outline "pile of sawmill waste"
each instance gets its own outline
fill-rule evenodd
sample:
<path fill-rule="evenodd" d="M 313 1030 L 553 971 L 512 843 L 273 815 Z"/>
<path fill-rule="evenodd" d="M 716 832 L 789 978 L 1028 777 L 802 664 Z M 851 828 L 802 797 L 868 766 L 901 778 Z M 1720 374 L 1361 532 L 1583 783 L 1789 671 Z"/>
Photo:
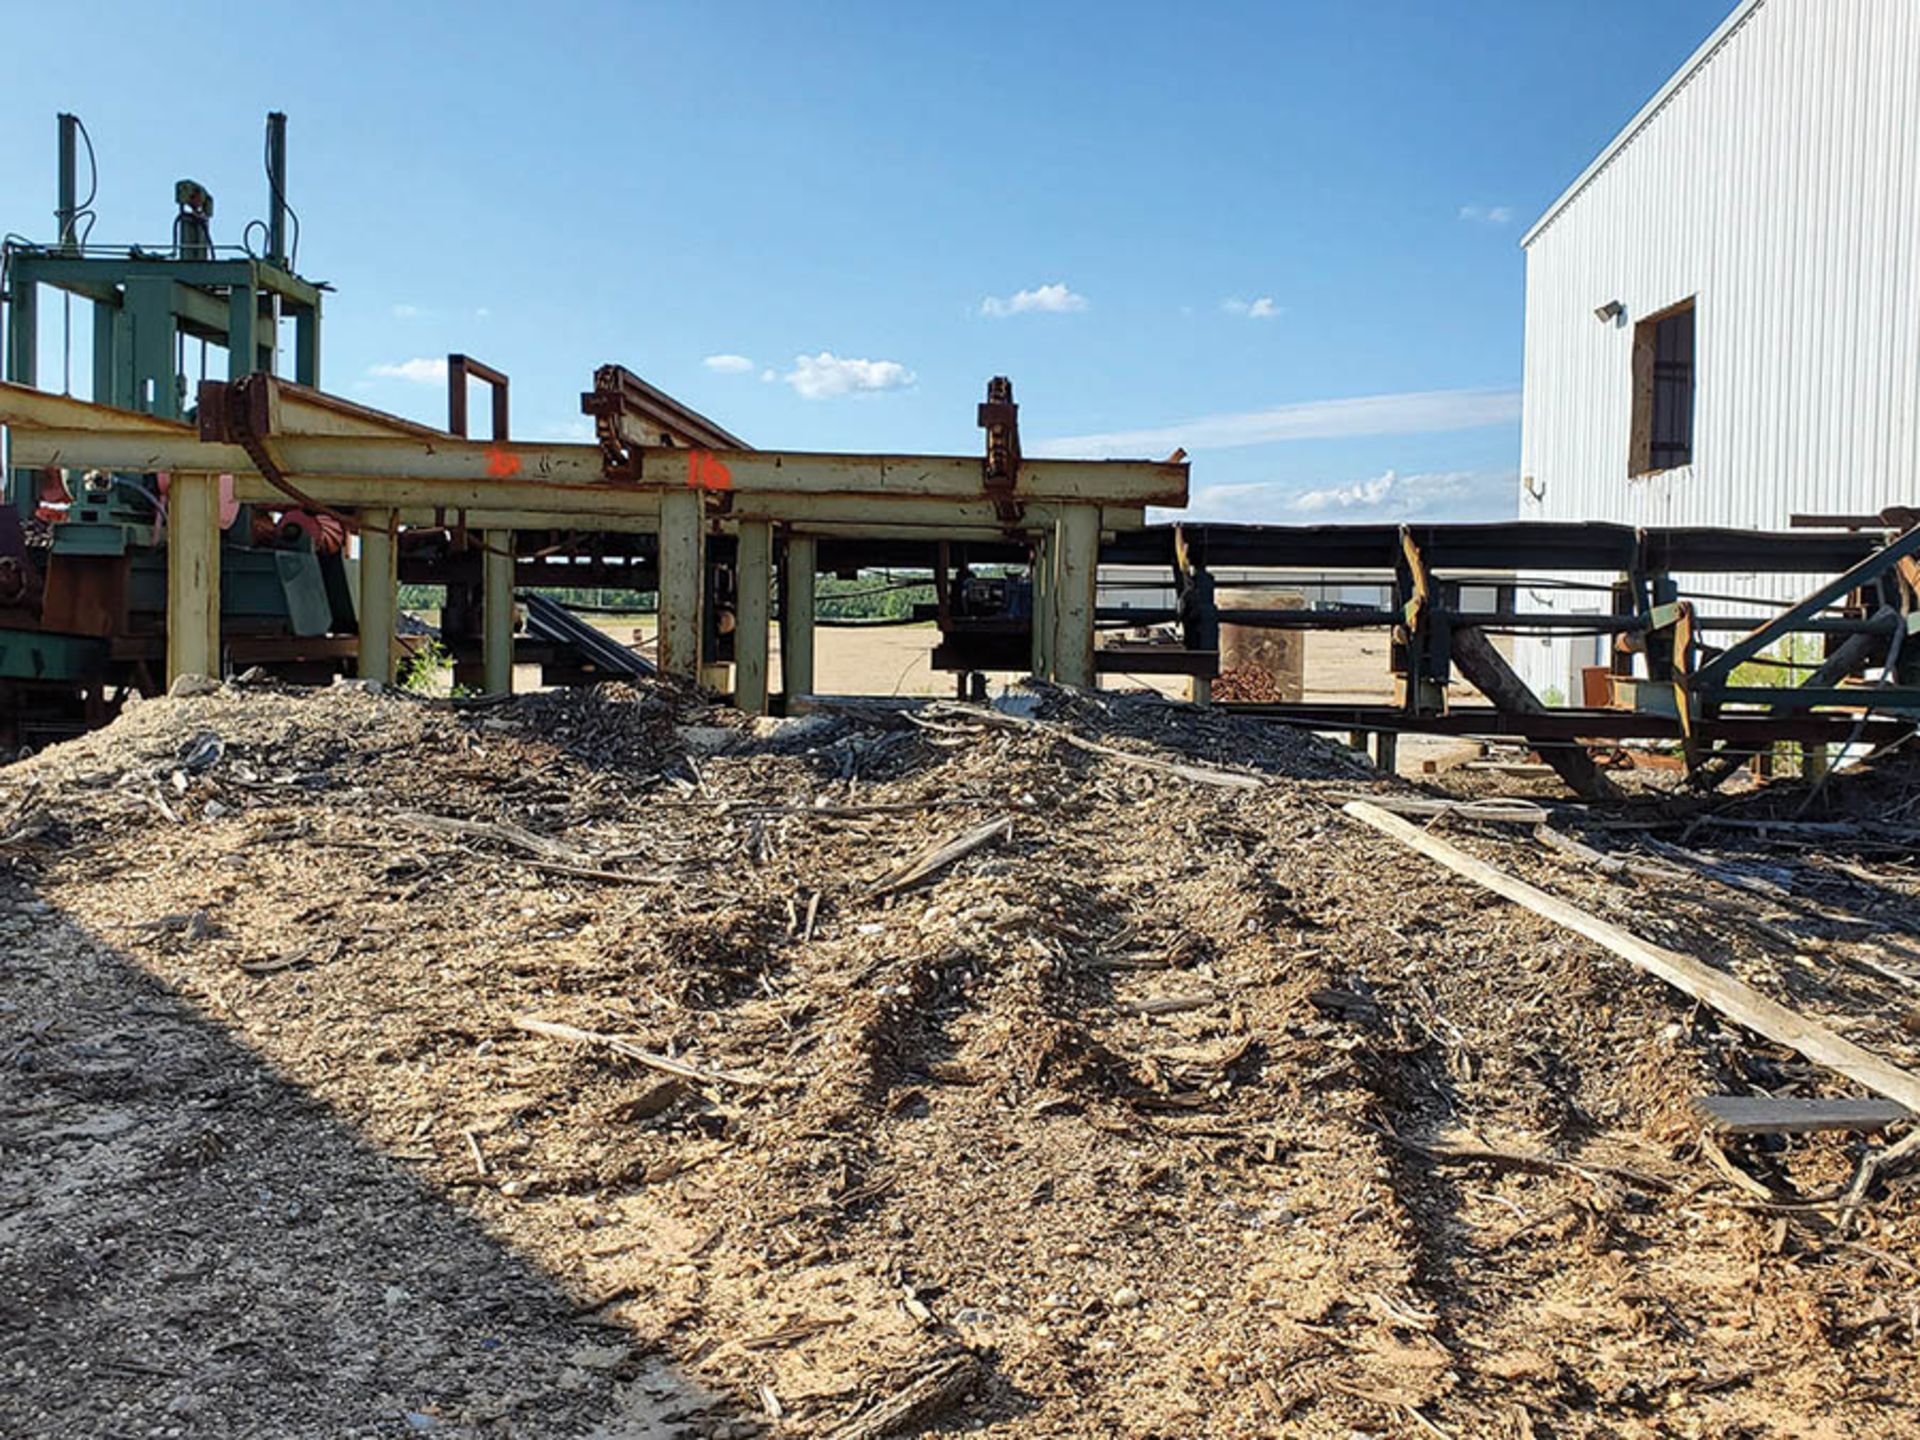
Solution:
<path fill-rule="evenodd" d="M 1214 679 L 1211 692 L 1213 699 L 1221 703 L 1246 703 L 1279 704 L 1298 697 L 1290 697 L 1270 670 L 1254 666 L 1226 668 Z"/>
<path fill-rule="evenodd" d="M 1905 1432 L 1919 1404 L 1920 1219 L 1890 1124 L 1838 1075 L 1460 869 L 1464 855 L 1905 1068 L 1917 1061 L 1920 880 L 1880 835 L 1758 828 L 1660 805 L 1458 804 L 1393 785 L 1307 735 L 1143 698 L 1016 692 L 1009 708 L 855 706 L 783 721 L 751 720 L 661 684 L 466 706 L 344 685 L 319 693 L 227 684 L 212 695 L 139 704 L 108 729 L 0 771 L 0 1146 L 0 1433 L 25 1435 L 556 1436 L 1840 1435 Z M 1731 1095 L 1763 1131 L 1705 1135 L 1699 1100 Z"/>

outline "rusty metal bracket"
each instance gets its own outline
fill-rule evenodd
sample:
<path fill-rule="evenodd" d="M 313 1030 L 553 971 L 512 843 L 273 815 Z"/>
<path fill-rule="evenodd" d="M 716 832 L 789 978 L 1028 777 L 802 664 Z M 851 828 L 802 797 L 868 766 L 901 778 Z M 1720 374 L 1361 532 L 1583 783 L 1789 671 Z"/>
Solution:
<path fill-rule="evenodd" d="M 638 480 L 638 457 L 632 452 L 646 446 L 679 446 L 709 450 L 752 450 L 752 445 L 650 384 L 619 364 L 604 364 L 594 371 L 594 389 L 581 395 L 581 413 L 593 418 L 608 478 Z"/>
<path fill-rule="evenodd" d="M 1014 494 L 1021 458 L 1017 405 L 1014 400 L 1012 384 L 1008 377 L 999 376 L 989 379 L 985 401 L 977 408 L 977 425 L 986 432 L 982 476 L 985 493 L 994 504 L 996 516 L 1003 524 L 1012 525 L 1021 519 L 1024 507 Z"/>
<path fill-rule="evenodd" d="M 349 531 L 359 531 L 358 519 L 342 513 L 312 498 L 293 484 L 279 464 L 267 442 L 272 433 L 275 410 L 274 376 L 267 372 L 255 372 L 230 381 L 202 381 L 197 392 L 199 436 L 204 441 L 238 444 L 246 453 L 262 477 L 304 509 L 336 519 Z"/>
<path fill-rule="evenodd" d="M 463 354 L 454 353 L 448 356 L 448 432 L 464 438 L 469 436 L 468 401 L 469 380 L 480 380 L 489 386 L 491 393 L 492 440 L 502 443 L 509 438 L 509 377 L 504 373 Z"/>
<path fill-rule="evenodd" d="M 1446 713 L 1447 686 L 1451 678 L 1451 612 L 1438 595 L 1425 556 L 1410 527 L 1402 525 L 1399 530 L 1399 552 L 1395 565 L 1396 593 L 1401 599 L 1393 649 L 1404 689 L 1403 704 L 1408 711 Z"/>

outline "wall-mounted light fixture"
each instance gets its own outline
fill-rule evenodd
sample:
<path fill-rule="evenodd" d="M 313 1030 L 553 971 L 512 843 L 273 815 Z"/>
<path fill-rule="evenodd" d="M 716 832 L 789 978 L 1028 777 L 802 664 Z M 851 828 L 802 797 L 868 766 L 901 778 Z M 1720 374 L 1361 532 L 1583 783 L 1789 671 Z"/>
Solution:
<path fill-rule="evenodd" d="M 1595 309 L 1594 313 L 1596 318 L 1603 323 L 1615 322 L 1625 314 L 1625 306 L 1616 299 L 1609 301 Z"/>

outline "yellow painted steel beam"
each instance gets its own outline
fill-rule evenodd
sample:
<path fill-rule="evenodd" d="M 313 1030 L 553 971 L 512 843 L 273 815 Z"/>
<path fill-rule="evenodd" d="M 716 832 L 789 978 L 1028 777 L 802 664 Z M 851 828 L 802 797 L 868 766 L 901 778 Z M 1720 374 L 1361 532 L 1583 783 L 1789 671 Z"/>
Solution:
<path fill-rule="evenodd" d="M 513 531 L 491 530 L 483 534 L 482 574 L 483 688 L 487 694 L 511 694 L 513 686 L 514 579 L 513 570 Z"/>
<path fill-rule="evenodd" d="M 670 449 L 644 451 L 639 483 L 648 488 L 731 494 L 736 508 L 766 496 L 910 497 L 984 503 L 980 463 L 971 457 L 844 455 L 762 451 L 712 452 Z M 475 441 L 432 434 L 270 435 L 268 444 L 280 469 L 317 489 L 322 480 L 376 477 L 401 481 L 520 482 L 555 485 L 607 485 L 599 446 L 553 442 Z M 155 428 L 151 422 L 120 424 L 126 412 L 95 414 L 46 407 L 48 397 L 13 387 L 0 396 L 0 420 L 9 424 L 17 467 L 58 466 L 142 471 L 205 470 L 238 474 L 254 472 L 253 461 L 239 445 L 201 441 L 186 427 Z M 1183 505 L 1188 492 L 1185 464 L 1114 461 L 1036 461 L 1021 465 L 1013 495 L 1023 502 L 1094 503 L 1120 506 Z"/>
<path fill-rule="evenodd" d="M 706 529 L 701 494 L 685 490 L 661 496 L 658 610 L 658 663 L 662 673 L 697 683 L 700 673 L 700 640 L 704 582 L 704 545 Z"/>
<path fill-rule="evenodd" d="M 788 699 L 813 693 L 815 670 L 815 617 L 817 542 L 810 536 L 790 535 L 786 542 L 785 562 L 781 579 L 784 604 L 781 634 L 782 650 L 782 688 Z"/>
<path fill-rule="evenodd" d="M 169 490 L 167 567 L 167 671 L 169 684 L 183 675 L 196 674 L 218 678 L 222 674 L 220 640 L 220 498 L 218 477 L 204 472 L 176 472 L 172 477 Z"/>
<path fill-rule="evenodd" d="M 1093 689 L 1096 681 L 1094 666 L 1094 629 L 1099 538 L 1099 512 L 1095 506 L 1066 507 L 1055 531 L 1053 618 L 1054 643 L 1052 659 L 1054 678 L 1059 684 Z"/>
<path fill-rule="evenodd" d="M 753 493 L 873 495 L 877 493 L 963 499 L 983 496 L 981 461 L 973 457 L 910 455 L 895 456 L 762 450 L 706 451 L 655 447 L 642 451 L 639 478 L 642 484 L 732 491 L 737 498 Z M 1021 500 L 1184 506 L 1188 493 L 1188 468 L 1185 463 L 1108 460 L 1034 460 L 1021 463 L 1012 495 Z"/>
<path fill-rule="evenodd" d="M 193 426 L 135 411 L 124 410 L 41 391 L 29 386 L 0 382 L 0 424 L 27 429 L 71 430 L 92 433 L 132 432 L 192 438 L 198 435 Z"/>
<path fill-rule="evenodd" d="M 444 510 L 451 519 L 455 512 L 520 512 L 543 517 L 541 527 L 567 528 L 652 529 L 660 510 L 660 494 L 608 484 L 552 485 L 529 482 L 398 481 L 372 476 L 324 478 L 293 477 L 296 488 L 322 504 L 344 509 L 372 506 L 395 507 L 410 516 Z M 242 502 L 286 508 L 297 504 L 284 492 L 253 472 L 235 475 L 235 494 Z M 598 520 L 617 522 L 624 519 L 648 521 L 647 525 L 597 524 Z"/>
<path fill-rule="evenodd" d="M 409 528 L 428 529 L 461 527 L 468 531 L 501 529 L 511 531 L 571 531 L 583 534 L 604 533 L 657 534 L 659 523 L 657 507 L 637 514 L 562 512 L 540 509 L 482 509 L 450 508 L 439 510 L 425 506 L 402 506 L 395 512 L 401 523 Z"/>
<path fill-rule="evenodd" d="M 503 446 L 451 437 L 367 435 L 288 436 L 270 436 L 267 443 L 276 463 L 290 476 L 319 485 L 328 478 L 378 477 L 392 481 L 462 481 L 472 483 L 513 480 L 536 484 L 605 486 L 602 454 L 597 446 L 541 442 L 512 442 Z M 253 461 L 239 445 L 201 441 L 191 432 L 172 435 L 142 431 L 44 429 L 15 423 L 9 424 L 18 464 L 142 471 L 201 469 L 238 474 L 255 472 Z"/>
<path fill-rule="evenodd" d="M 439 438 L 447 434 L 438 428 L 366 406 L 317 389 L 274 376 L 269 393 L 271 432 L 312 436 L 369 436 Z"/>
<path fill-rule="evenodd" d="M 398 600 L 397 549 L 392 510 L 375 509 L 362 512 L 361 521 L 359 568 L 359 630 L 358 675 L 387 685 L 394 682 Z"/>

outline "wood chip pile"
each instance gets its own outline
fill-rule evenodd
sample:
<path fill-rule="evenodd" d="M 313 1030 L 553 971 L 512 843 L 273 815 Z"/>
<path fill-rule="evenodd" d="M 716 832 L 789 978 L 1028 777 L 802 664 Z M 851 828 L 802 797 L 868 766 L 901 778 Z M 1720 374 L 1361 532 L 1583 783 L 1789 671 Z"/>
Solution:
<path fill-rule="evenodd" d="M 548 693 L 472 708 L 341 685 L 319 693 L 228 685 L 212 696 L 140 704 L 107 730 L 0 770 L 0 1433 L 28 1435 L 572 1436 L 1833 1435 L 1906 1432 L 1919 1404 L 1920 1214 L 1897 1173 L 1838 1211 L 1867 1142 L 1848 1132 L 1702 1142 L 1698 1095 L 1846 1093 L 1829 1074 L 1718 1020 L 1596 947 L 1447 873 L 1340 814 L 1345 799 L 1406 795 L 1310 736 L 1148 699 L 1029 692 L 1020 715 L 936 703 L 755 722 L 665 686 Z M 1634 806 L 1549 817 L 1611 870 L 1494 815 L 1422 817 L 1479 856 L 1811 1009 L 1899 1063 L 1913 1063 L 1912 992 L 1856 962 L 1919 975 L 1912 858 L 1727 855 L 1759 834 Z"/>

